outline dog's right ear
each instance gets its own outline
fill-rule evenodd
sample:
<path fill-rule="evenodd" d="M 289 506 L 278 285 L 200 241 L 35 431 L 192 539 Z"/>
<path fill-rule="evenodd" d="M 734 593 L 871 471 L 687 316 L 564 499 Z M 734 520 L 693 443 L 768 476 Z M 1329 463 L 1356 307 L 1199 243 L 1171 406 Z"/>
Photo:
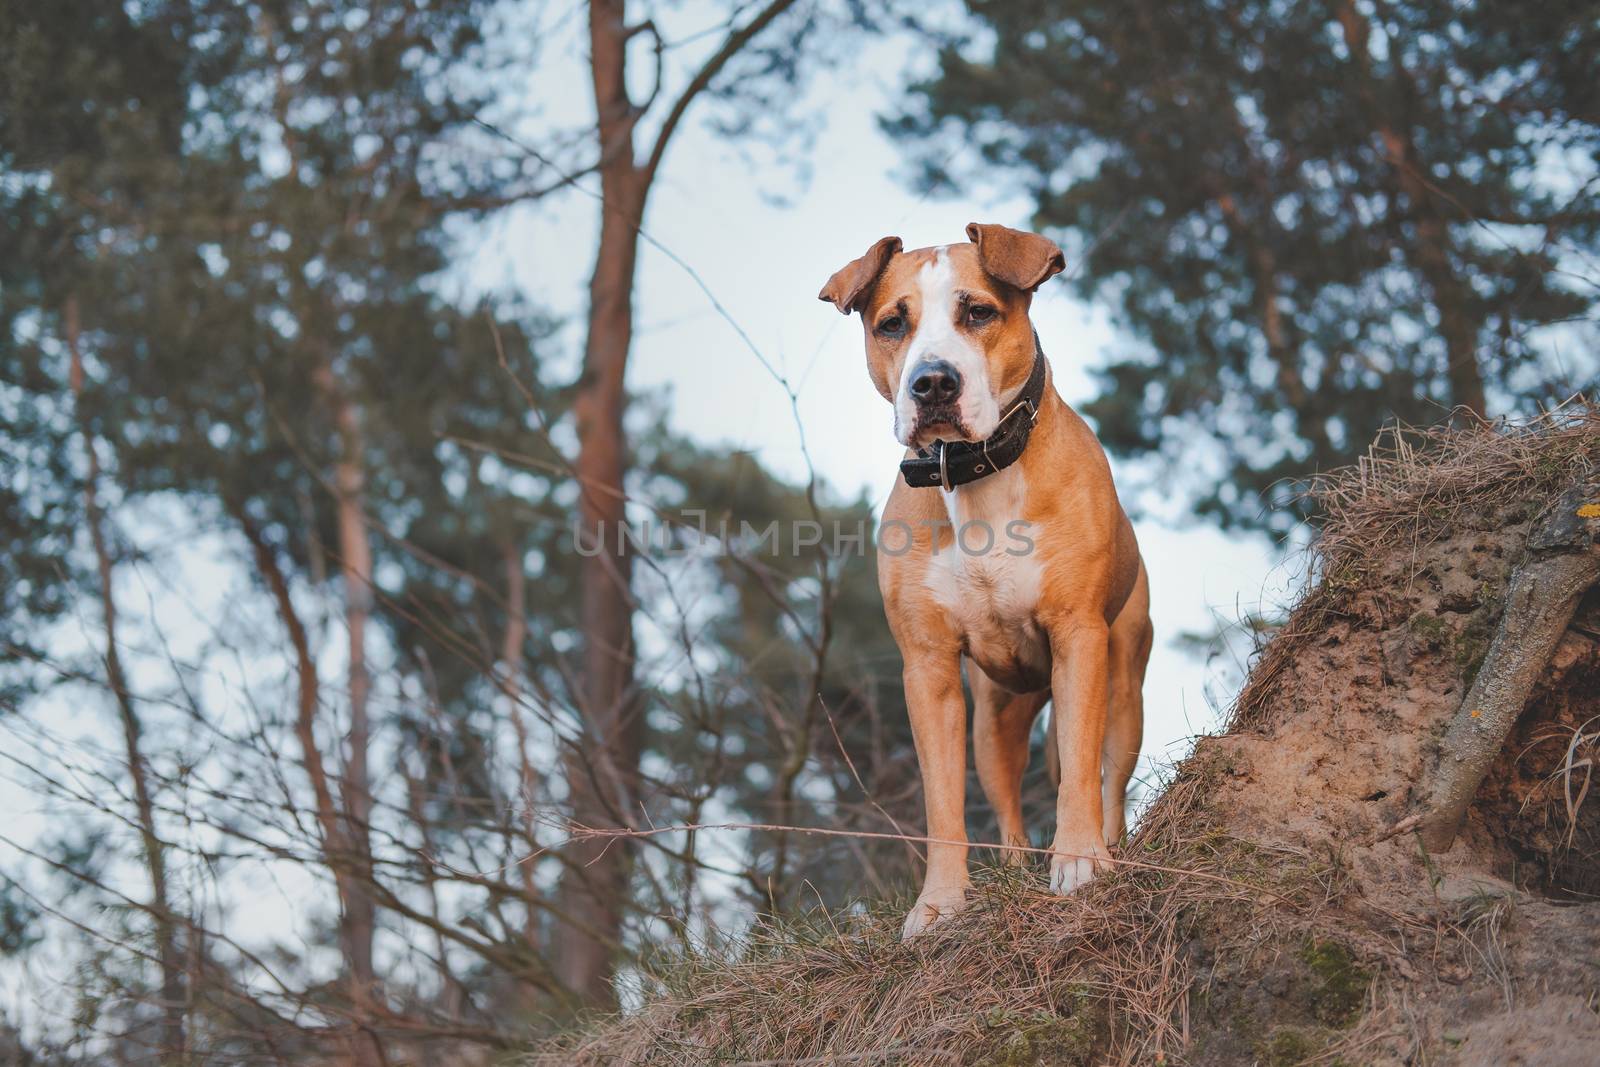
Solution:
<path fill-rule="evenodd" d="M 1056 243 L 1039 234 L 1016 230 L 1001 225 L 971 223 L 965 228 L 969 240 L 975 244 L 981 266 L 989 275 L 1027 292 L 1034 292 L 1048 279 L 1066 268 L 1064 255 Z"/>
<path fill-rule="evenodd" d="M 819 294 L 819 299 L 833 303 L 841 313 L 848 315 L 853 311 L 860 311 L 866 296 L 891 259 L 902 247 L 901 238 L 889 235 L 874 243 L 863 256 L 851 262 L 831 276 Z"/>

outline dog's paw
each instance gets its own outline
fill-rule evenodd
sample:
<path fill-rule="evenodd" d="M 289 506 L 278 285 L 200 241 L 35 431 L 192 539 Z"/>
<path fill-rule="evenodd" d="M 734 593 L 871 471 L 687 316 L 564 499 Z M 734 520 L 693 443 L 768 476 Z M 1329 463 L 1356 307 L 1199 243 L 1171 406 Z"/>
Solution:
<path fill-rule="evenodd" d="M 1050 890 L 1059 895 L 1069 894 L 1088 882 L 1099 873 L 1109 869 L 1110 854 L 1105 845 L 1098 841 L 1092 840 L 1081 845 L 1074 846 L 1054 845 L 1058 853 L 1051 858 Z"/>
<path fill-rule="evenodd" d="M 925 890 L 919 897 L 905 920 L 902 931 L 902 940 L 908 940 L 924 932 L 940 921 L 960 910 L 966 903 L 966 885 L 945 889 Z"/>
<path fill-rule="evenodd" d="M 1008 847 L 999 851 L 999 862 L 1006 867 L 1023 868 L 1027 867 L 1031 858 L 1030 843 L 1026 838 L 1012 837 L 1005 838 Z"/>

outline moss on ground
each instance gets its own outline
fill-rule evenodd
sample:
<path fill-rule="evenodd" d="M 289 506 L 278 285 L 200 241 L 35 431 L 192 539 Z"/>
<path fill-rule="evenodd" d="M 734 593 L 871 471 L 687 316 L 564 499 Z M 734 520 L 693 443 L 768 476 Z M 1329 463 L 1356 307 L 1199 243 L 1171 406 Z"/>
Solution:
<path fill-rule="evenodd" d="M 1351 1025 L 1360 1015 L 1372 977 L 1371 971 L 1360 966 L 1346 947 L 1336 942 L 1311 940 L 1307 942 L 1299 956 L 1313 976 L 1309 996 L 1312 1015 L 1324 1025 L 1341 1028 Z"/>
<path fill-rule="evenodd" d="M 1292 1067 L 1316 1056 L 1322 1049 L 1322 1043 L 1309 1033 L 1294 1028 L 1284 1027 L 1275 1031 L 1270 1038 L 1257 1045 L 1258 1058 L 1263 1067 Z"/>
<path fill-rule="evenodd" d="M 1503 605 L 1500 597 L 1486 597 L 1470 615 L 1465 626 L 1456 641 L 1453 652 L 1454 663 L 1461 673 L 1464 687 L 1470 689 L 1490 647 Z"/>
<path fill-rule="evenodd" d="M 1408 621 L 1408 629 L 1422 642 L 1430 648 L 1440 648 L 1450 643 L 1453 637 L 1451 629 L 1445 621 L 1437 616 L 1426 612 L 1417 612 Z"/>
<path fill-rule="evenodd" d="M 1103 1051 L 1109 1038 L 1109 1015 L 1105 1001 L 1086 986 L 1073 986 L 1069 992 L 1064 1014 L 1042 1013 L 1017 1014 L 996 1010 L 984 1018 L 985 1026 L 994 1036 L 993 1044 L 969 1062 L 1005 1067 L 1086 1067 L 1094 1063 L 1097 1051 Z"/>

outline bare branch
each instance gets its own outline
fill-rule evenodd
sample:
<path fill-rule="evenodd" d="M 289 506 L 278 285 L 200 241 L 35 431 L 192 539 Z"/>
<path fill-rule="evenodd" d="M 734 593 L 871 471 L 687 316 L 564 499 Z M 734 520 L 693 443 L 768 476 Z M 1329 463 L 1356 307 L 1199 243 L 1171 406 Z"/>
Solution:
<path fill-rule="evenodd" d="M 780 15 L 794 4 L 795 0 L 772 0 L 761 11 L 742 27 L 730 33 L 721 46 L 704 64 L 674 102 L 663 121 L 646 161 L 640 169 L 646 188 L 651 183 L 673 135 L 694 99 L 711 84 L 731 59 Z"/>

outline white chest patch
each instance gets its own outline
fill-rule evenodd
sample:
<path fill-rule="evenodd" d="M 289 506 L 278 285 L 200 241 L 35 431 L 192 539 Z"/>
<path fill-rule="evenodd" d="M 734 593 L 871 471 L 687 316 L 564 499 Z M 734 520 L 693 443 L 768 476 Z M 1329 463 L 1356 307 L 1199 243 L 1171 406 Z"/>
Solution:
<path fill-rule="evenodd" d="M 1002 684 L 1008 684 L 1017 673 L 1049 668 L 1048 646 L 1033 616 L 1039 599 L 1042 570 L 1036 552 L 1035 533 L 1022 517 L 1026 484 L 1020 467 L 1013 467 L 987 478 L 941 493 L 953 528 L 954 543 L 931 558 L 926 579 L 934 598 L 949 612 L 964 636 L 969 655 Z"/>

